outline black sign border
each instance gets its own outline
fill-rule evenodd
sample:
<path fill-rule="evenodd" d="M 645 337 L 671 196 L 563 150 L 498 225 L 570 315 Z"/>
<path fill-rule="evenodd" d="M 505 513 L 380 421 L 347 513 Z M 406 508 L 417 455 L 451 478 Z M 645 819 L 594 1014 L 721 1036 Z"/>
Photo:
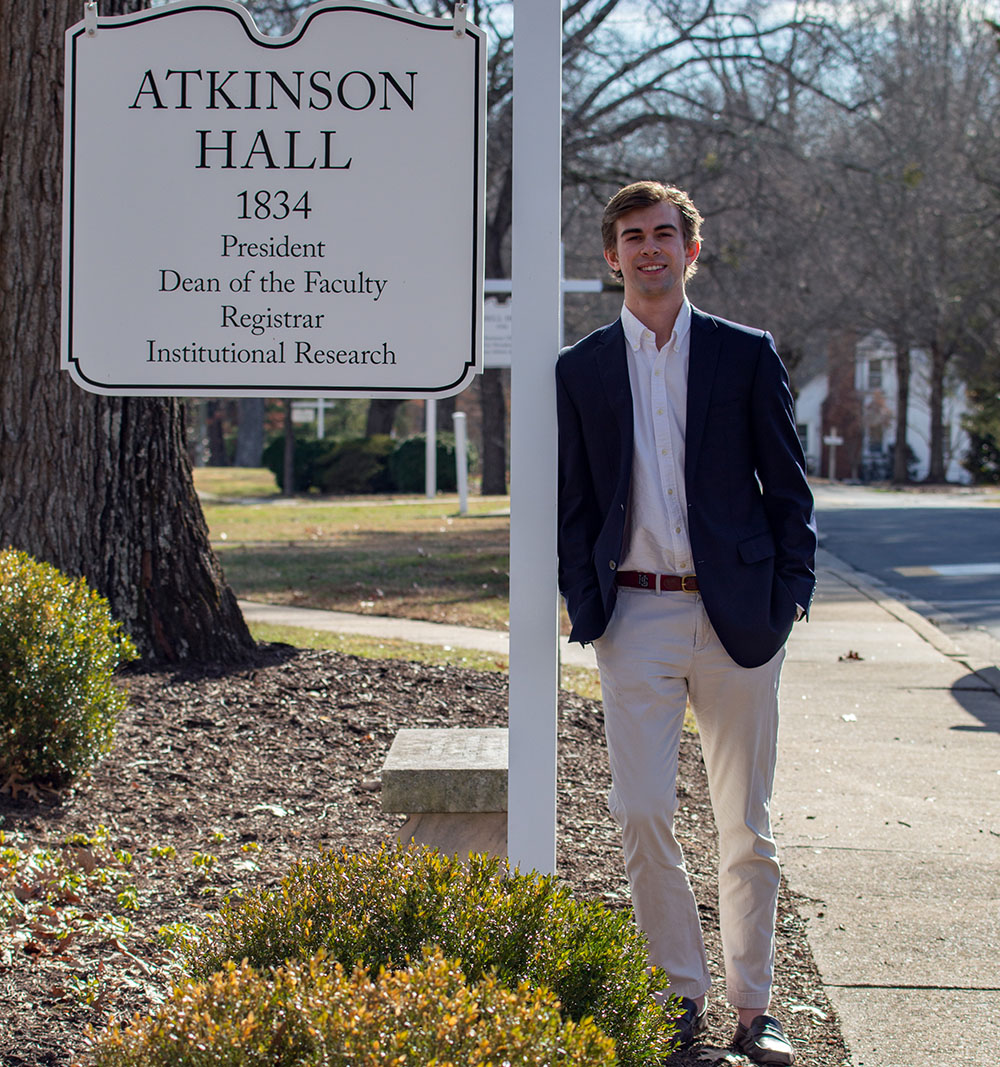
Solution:
<path fill-rule="evenodd" d="M 484 297 L 483 271 L 474 270 L 471 316 L 470 356 L 453 382 L 437 387 L 365 386 L 352 387 L 264 385 L 174 385 L 165 389 L 137 383 L 108 383 L 96 381 L 83 373 L 80 357 L 73 353 L 73 315 L 75 260 L 73 215 L 76 209 L 75 178 L 75 146 L 77 126 L 76 90 L 77 45 L 87 29 L 81 24 L 70 33 L 72 43 L 71 66 L 74 73 L 65 88 L 70 119 L 66 148 L 69 155 L 67 170 L 69 187 L 63 194 L 69 197 L 66 240 L 68 245 L 65 307 L 66 325 L 65 359 L 60 361 L 62 368 L 70 371 L 76 380 L 93 386 L 93 391 L 107 395 L 136 396 L 304 396 L 415 398 L 453 395 L 467 387 L 479 369 L 476 361 L 477 308 L 482 309 Z M 257 38 L 248 25 L 249 13 L 212 4 L 196 4 L 135 13 L 112 23 L 99 22 L 99 32 L 123 28 L 135 22 L 144 22 L 192 11 L 225 12 L 235 17 L 252 43 L 264 48 L 280 49 L 292 46 L 301 40 L 313 19 L 325 13 L 340 11 L 362 12 L 438 32 L 454 33 L 451 23 L 430 24 L 399 10 L 354 4 L 337 4 L 312 8 L 291 36 L 270 40 Z M 480 180 L 481 138 L 485 136 L 485 123 L 478 122 L 483 86 L 477 76 L 474 80 L 473 107 L 474 122 L 473 197 L 473 266 L 480 262 L 480 221 L 485 209 L 485 182 Z M 466 27 L 463 34 L 473 40 L 475 70 L 481 70 L 483 38 Z"/>

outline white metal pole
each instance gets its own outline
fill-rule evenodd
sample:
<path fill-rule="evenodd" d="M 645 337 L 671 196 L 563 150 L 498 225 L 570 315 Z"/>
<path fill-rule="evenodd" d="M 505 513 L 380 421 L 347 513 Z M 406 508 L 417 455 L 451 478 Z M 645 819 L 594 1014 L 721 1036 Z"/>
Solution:
<path fill-rule="evenodd" d="M 554 367 L 560 341 L 561 59 L 562 28 L 560 0 L 514 0 L 513 205 L 512 256 L 513 313 L 512 334 L 510 603 L 509 775 L 508 782 L 508 856 L 521 870 L 556 871 L 556 741 L 558 673 L 558 601 L 556 563 L 556 433 Z"/>
<path fill-rule="evenodd" d="M 426 398 L 425 406 L 425 494 L 428 499 L 434 499 L 436 495 L 437 482 L 436 461 L 437 457 L 436 442 L 436 398 Z"/>
<path fill-rule="evenodd" d="M 466 416 L 464 412 L 457 411 L 452 414 L 454 428 L 456 463 L 457 486 L 459 498 L 459 513 L 463 516 L 468 515 L 468 466 Z"/>

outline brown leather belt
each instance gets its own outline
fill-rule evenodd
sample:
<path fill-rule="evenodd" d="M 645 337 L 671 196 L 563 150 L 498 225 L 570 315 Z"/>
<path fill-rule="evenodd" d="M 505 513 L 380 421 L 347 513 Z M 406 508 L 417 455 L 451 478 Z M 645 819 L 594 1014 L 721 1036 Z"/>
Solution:
<path fill-rule="evenodd" d="M 649 572 L 633 571 L 619 571 L 616 576 L 616 583 L 622 586 L 660 592 L 672 591 L 697 592 L 699 588 L 696 575 L 690 574 L 682 576 Z"/>

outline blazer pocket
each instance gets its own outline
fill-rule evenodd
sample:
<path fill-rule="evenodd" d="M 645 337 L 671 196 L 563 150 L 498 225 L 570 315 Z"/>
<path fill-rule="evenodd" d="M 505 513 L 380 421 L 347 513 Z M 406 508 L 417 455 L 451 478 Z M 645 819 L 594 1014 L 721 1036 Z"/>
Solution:
<path fill-rule="evenodd" d="M 765 532 L 744 540 L 738 543 L 738 552 L 743 562 L 749 564 L 756 563 L 775 555 L 775 546 L 771 532 Z"/>

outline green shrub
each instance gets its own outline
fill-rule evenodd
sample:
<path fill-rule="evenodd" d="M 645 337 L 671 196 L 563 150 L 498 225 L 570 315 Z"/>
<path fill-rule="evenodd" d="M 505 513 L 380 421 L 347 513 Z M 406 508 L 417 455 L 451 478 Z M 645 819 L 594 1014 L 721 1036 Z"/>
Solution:
<path fill-rule="evenodd" d="M 318 486 L 317 466 L 334 447 L 334 443 L 328 440 L 320 440 L 296 434 L 294 459 L 293 464 L 294 492 L 306 492 Z M 264 465 L 274 473 L 279 489 L 284 490 L 284 463 L 285 441 L 284 436 L 277 436 L 264 449 L 262 460 Z"/>
<path fill-rule="evenodd" d="M 969 446 L 961 465 L 971 474 L 975 484 L 1000 484 L 1000 398 L 993 383 L 969 387 L 968 394 L 971 410 L 963 416 L 962 423 L 969 438 Z"/>
<path fill-rule="evenodd" d="M 127 695 L 113 683 L 113 672 L 122 661 L 135 658 L 135 647 L 109 613 L 107 603 L 81 579 L 70 579 L 48 564 L 37 562 L 25 553 L 9 549 L 0 551 L 0 784 L 8 780 L 37 782 L 55 786 L 65 785 L 111 747 L 118 714 L 127 702 Z"/>
<path fill-rule="evenodd" d="M 321 954 L 308 961 L 292 962 L 266 977 L 246 964 L 231 964 L 205 981 L 180 984 L 152 1019 L 137 1019 L 124 1030 L 114 1025 L 95 1041 L 96 1067 L 308 1067 L 390 1067 L 487 1067 L 492 1064 L 611 1067 L 616 1063 L 613 1044 L 590 1020 L 563 1023 L 554 997 L 546 990 L 531 989 L 525 982 L 513 993 L 490 977 L 470 987 L 457 961 L 447 961 L 437 952 L 425 954 L 422 964 L 372 976 L 370 970 L 357 966 L 349 976 L 338 962 L 331 967 Z"/>
<path fill-rule="evenodd" d="M 969 431 L 969 447 L 962 463 L 963 468 L 970 473 L 974 484 L 1000 484 L 1000 443 L 991 435 Z"/>
<path fill-rule="evenodd" d="M 218 916 L 188 960 L 194 974 L 205 976 L 243 958 L 258 969 L 276 968 L 289 959 L 308 958 L 322 949 L 347 968 L 359 961 L 370 967 L 398 967 L 430 945 L 439 945 L 446 956 L 459 958 L 470 980 L 476 981 L 492 973 L 508 989 L 525 981 L 552 989 L 568 1019 L 579 1020 L 589 1014 L 616 1043 L 619 1064 L 657 1065 L 669 1048 L 673 1022 L 652 1002 L 652 991 L 666 987 L 665 975 L 647 972 L 646 944 L 625 913 L 611 911 L 598 902 L 579 902 L 551 876 L 505 874 L 497 860 L 474 855 L 465 864 L 430 850 L 394 848 L 355 857 L 323 850 L 316 859 L 295 865 L 276 890 L 259 890 L 221 908 Z"/>
<path fill-rule="evenodd" d="M 388 460 L 395 447 L 395 442 L 387 435 L 376 435 L 368 438 L 354 438 L 337 442 L 331 449 L 316 460 L 315 469 L 316 484 L 322 492 L 330 494 L 362 494 L 391 492 L 393 487 L 388 470 Z"/>
<path fill-rule="evenodd" d="M 426 435 L 422 433 L 407 438 L 400 443 L 389 459 L 389 470 L 395 490 L 404 493 L 420 493 L 426 489 Z M 457 488 L 456 452 L 454 433 L 441 432 L 436 434 L 437 489 L 443 492 L 454 492 Z M 471 467 L 474 456 L 471 445 L 467 449 L 467 456 Z"/>
<path fill-rule="evenodd" d="M 327 438 L 319 440 L 296 433 L 294 468 L 294 491 L 303 493 L 313 489 L 336 494 L 389 492 L 422 493 L 425 488 L 426 438 L 424 434 L 415 435 L 397 443 L 386 435 L 338 440 Z M 436 436 L 437 458 L 437 488 L 445 493 L 457 490 L 454 434 L 441 433 Z M 284 436 L 277 436 L 268 444 L 263 453 L 263 464 L 274 473 L 279 488 L 284 490 Z M 475 457 L 474 448 L 468 444 L 466 453 L 471 467 Z"/>

